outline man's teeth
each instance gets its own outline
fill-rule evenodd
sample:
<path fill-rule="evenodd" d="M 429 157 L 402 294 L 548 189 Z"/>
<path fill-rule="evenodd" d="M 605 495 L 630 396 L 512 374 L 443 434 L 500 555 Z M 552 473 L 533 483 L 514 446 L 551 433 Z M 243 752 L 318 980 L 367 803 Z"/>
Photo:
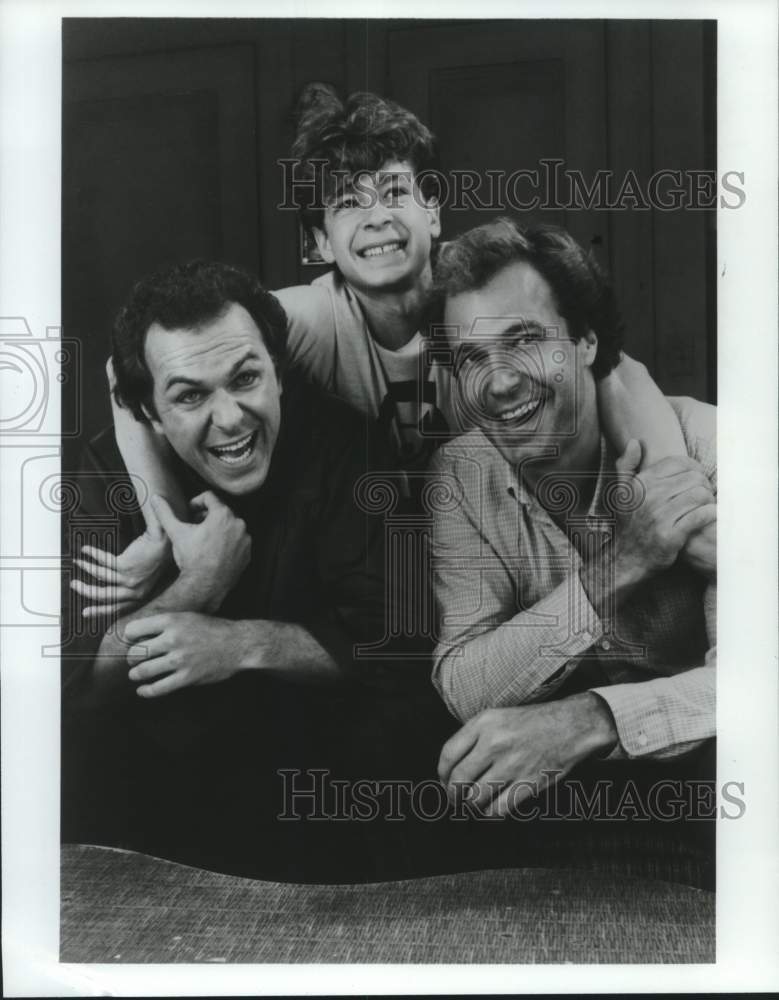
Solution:
<path fill-rule="evenodd" d="M 253 438 L 253 432 L 244 438 L 229 445 L 223 446 L 212 446 L 209 450 L 222 461 L 231 464 L 236 464 L 246 458 L 251 450 Z"/>
<path fill-rule="evenodd" d="M 402 246 L 400 242 L 393 242 L 380 246 L 368 248 L 362 252 L 363 256 L 368 257 L 374 257 L 401 250 Z"/>
<path fill-rule="evenodd" d="M 498 419 L 502 421 L 509 421 L 524 416 L 536 408 L 538 400 L 532 400 L 516 407 L 510 410 L 502 412 L 498 415 Z"/>

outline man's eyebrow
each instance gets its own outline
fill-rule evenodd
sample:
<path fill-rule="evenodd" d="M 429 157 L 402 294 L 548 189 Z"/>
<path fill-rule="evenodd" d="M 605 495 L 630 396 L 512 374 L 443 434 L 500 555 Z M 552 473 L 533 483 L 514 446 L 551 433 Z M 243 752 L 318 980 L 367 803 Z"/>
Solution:
<path fill-rule="evenodd" d="M 550 328 L 542 325 L 536 321 L 532 320 L 528 321 L 521 320 L 517 320 L 501 331 L 499 336 L 504 337 L 519 334 L 543 334 Z"/>
<path fill-rule="evenodd" d="M 200 380 L 188 378 L 187 376 L 174 374 L 167 379 L 165 384 L 164 391 L 169 390 L 173 385 L 183 384 L 195 387 L 199 387 L 203 384 Z M 259 357 L 253 349 L 249 349 L 231 368 L 228 374 L 228 379 L 232 378 L 240 369 L 247 360 L 259 360 Z"/>
<path fill-rule="evenodd" d="M 472 331 L 473 340 L 469 342 L 477 345 L 481 341 L 494 343 L 503 339 L 519 335 L 542 335 L 549 329 L 556 329 L 552 327 L 545 327 L 533 320 L 526 321 L 518 318 L 505 327 L 480 334 L 477 324 Z"/>

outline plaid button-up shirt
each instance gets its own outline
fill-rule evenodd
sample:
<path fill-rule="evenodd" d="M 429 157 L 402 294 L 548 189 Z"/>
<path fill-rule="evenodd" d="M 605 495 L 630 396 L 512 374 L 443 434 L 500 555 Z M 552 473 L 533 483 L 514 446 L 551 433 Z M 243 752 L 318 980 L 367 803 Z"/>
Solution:
<path fill-rule="evenodd" d="M 578 576 L 585 552 L 596 553 L 602 546 L 599 534 L 613 523 L 603 497 L 615 460 L 604 442 L 590 513 L 565 532 L 518 480 L 514 472 L 479 430 L 471 432 L 439 449 L 431 468 L 437 483 L 433 554 L 440 635 L 434 658 L 434 682 L 451 711 L 464 721 L 489 707 L 513 706 L 550 700 L 574 671 L 581 671 L 588 687 L 609 703 L 620 739 L 612 757 L 670 757 L 684 753 L 715 734 L 716 588 L 681 562 L 647 581 L 607 619 L 598 617 Z M 715 407 L 687 399 L 669 399 L 679 418 L 689 455 L 700 462 L 716 493 Z M 579 545 L 571 544 L 570 532 L 579 532 Z M 560 492 L 555 501 L 565 504 L 566 496 Z"/>

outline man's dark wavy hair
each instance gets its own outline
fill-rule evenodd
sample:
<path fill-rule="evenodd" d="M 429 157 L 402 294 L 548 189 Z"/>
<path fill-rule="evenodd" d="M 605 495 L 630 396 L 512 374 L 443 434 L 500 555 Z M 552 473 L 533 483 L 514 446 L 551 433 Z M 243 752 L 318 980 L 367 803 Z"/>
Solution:
<path fill-rule="evenodd" d="M 343 102 L 330 84 L 310 83 L 303 89 L 296 110 L 296 135 L 291 152 L 295 160 L 294 177 L 314 184 L 295 184 L 292 199 L 299 206 L 304 226 L 322 229 L 325 203 L 335 190 L 336 177 L 343 179 L 363 172 L 376 173 L 387 162 L 393 160 L 410 162 L 416 176 L 420 174 L 422 194 L 427 200 L 438 193 L 436 142 L 430 130 L 411 112 L 392 101 L 370 92 L 355 92 Z"/>
<path fill-rule="evenodd" d="M 243 306 L 256 323 L 279 376 L 283 371 L 286 356 L 287 316 L 278 299 L 264 288 L 257 278 L 242 270 L 224 263 L 197 260 L 178 264 L 145 277 L 134 285 L 127 301 L 116 317 L 112 333 L 112 358 L 116 380 L 114 395 L 118 403 L 129 408 L 137 420 L 148 423 L 143 407 L 156 417 L 153 401 L 153 379 L 145 359 L 145 340 L 149 329 L 155 322 L 167 330 L 198 328 L 222 316 L 233 302 Z"/>
<path fill-rule="evenodd" d="M 613 289 L 604 272 L 592 254 L 585 251 L 568 232 L 556 226 L 542 225 L 525 228 L 509 217 L 501 217 L 467 232 L 440 247 L 434 273 L 435 290 L 439 316 L 445 299 L 462 293 L 481 289 L 504 268 L 518 261 L 528 262 L 550 284 L 558 312 L 567 322 L 571 337 L 579 341 L 591 330 L 598 336 L 598 348 L 592 371 L 595 378 L 603 378 L 619 363 L 624 332 Z"/>

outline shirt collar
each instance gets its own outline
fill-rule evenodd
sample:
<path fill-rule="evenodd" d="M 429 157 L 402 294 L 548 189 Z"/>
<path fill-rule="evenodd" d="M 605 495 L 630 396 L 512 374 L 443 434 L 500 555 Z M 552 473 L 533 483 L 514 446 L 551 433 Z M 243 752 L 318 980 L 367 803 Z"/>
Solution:
<path fill-rule="evenodd" d="M 603 495 L 607 478 L 614 468 L 614 455 L 605 438 L 601 434 L 600 443 L 600 451 L 598 475 L 592 500 L 586 516 L 589 518 L 601 516 L 604 512 L 603 505 Z M 516 468 L 500 456 L 505 468 L 505 479 L 507 492 L 518 502 L 529 507 L 535 503 L 532 495 L 521 481 Z"/>

